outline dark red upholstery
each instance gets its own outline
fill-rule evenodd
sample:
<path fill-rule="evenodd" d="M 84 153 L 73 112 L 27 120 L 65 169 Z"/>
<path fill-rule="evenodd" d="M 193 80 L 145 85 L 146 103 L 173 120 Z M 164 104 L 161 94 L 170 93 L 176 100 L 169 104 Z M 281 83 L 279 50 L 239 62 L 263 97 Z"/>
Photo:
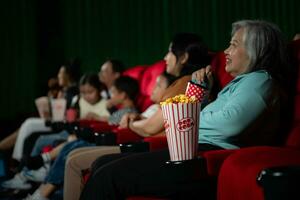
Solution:
<path fill-rule="evenodd" d="M 291 123 L 291 127 L 286 130 L 288 135 L 287 139 L 283 147 L 255 147 L 240 149 L 235 151 L 225 159 L 220 171 L 218 179 L 218 200 L 233 200 L 231 199 L 240 200 L 244 200 L 251 199 L 260 200 L 264 199 L 262 188 L 256 183 L 256 179 L 259 172 L 266 168 L 273 167 L 295 165 L 300 166 L 300 40 L 291 43 L 290 47 L 293 56 L 296 60 L 296 71 L 297 77 L 294 95 L 294 105 L 292 110 L 294 111 Z"/>
<path fill-rule="evenodd" d="M 143 138 L 132 131 L 128 129 L 122 129 L 116 128 L 111 131 L 114 133 L 115 133 L 117 140 L 117 144 L 127 143 L 132 142 L 141 141 Z"/>
<path fill-rule="evenodd" d="M 146 66 L 137 66 L 129 69 L 124 72 L 123 75 L 129 76 L 138 80 L 139 81 L 140 93 L 136 101 L 136 105 L 138 109 L 142 112 L 146 110 L 153 103 L 150 99 L 151 94 L 153 89 L 156 82 L 156 78 L 165 70 L 165 61 L 162 60 L 157 62 L 152 65 Z"/>
<path fill-rule="evenodd" d="M 221 88 L 225 87 L 233 78 L 232 76 L 225 71 L 226 60 L 224 52 L 219 52 L 215 54 L 211 62 L 211 65 L 213 73 L 215 76 L 217 82 L 219 82 Z"/>
<path fill-rule="evenodd" d="M 139 65 L 141 66 L 136 66 L 128 69 L 123 72 L 122 75 L 127 76 L 129 76 L 139 81 L 140 81 L 141 78 L 143 73 L 144 73 L 144 71 L 146 67 L 147 66 L 145 66 Z"/>
<path fill-rule="evenodd" d="M 237 151 L 227 158 L 224 162 L 221 169 L 218 180 L 218 199 L 221 200 L 263 200 L 264 198 L 262 189 L 258 186 L 256 180 L 257 176 L 262 169 L 275 166 L 300 165 L 300 151 L 288 148 L 272 147 L 250 147 L 252 148 L 247 148 Z"/>
<path fill-rule="evenodd" d="M 157 135 L 159 136 L 155 136 L 144 138 L 144 142 L 148 142 L 149 144 L 149 149 L 150 151 L 154 151 L 159 150 L 166 149 L 168 144 L 167 143 L 167 139 L 165 135 Z"/>

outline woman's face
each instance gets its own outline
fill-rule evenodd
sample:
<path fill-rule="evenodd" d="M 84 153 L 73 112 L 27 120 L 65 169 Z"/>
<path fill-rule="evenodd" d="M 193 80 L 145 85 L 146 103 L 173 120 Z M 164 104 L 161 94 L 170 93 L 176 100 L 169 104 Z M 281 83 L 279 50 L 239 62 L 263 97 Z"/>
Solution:
<path fill-rule="evenodd" d="M 234 77 L 247 72 L 249 68 L 250 59 L 245 48 L 243 39 L 244 29 L 241 28 L 234 34 L 230 42 L 230 46 L 224 51 L 226 56 L 226 65 L 225 70 Z"/>
<path fill-rule="evenodd" d="M 61 87 L 65 87 L 68 86 L 69 82 L 69 78 L 67 74 L 64 66 L 62 66 L 59 71 L 58 74 L 58 82 Z"/>
<path fill-rule="evenodd" d="M 151 95 L 151 100 L 156 103 L 160 103 L 158 102 L 162 99 L 161 98 L 165 91 L 168 86 L 167 80 L 163 75 L 157 77 L 156 83 Z"/>
<path fill-rule="evenodd" d="M 80 91 L 81 97 L 82 97 L 89 103 L 93 105 L 97 103 L 98 101 L 99 103 L 100 97 L 100 92 L 94 87 L 87 83 L 88 84 L 81 85 L 80 87 Z"/>
<path fill-rule="evenodd" d="M 113 71 L 113 67 L 111 62 L 105 62 L 101 67 L 99 74 L 99 78 L 101 82 L 105 84 L 107 88 L 110 88 L 112 85 L 115 79 L 119 77 L 119 73 L 117 73 Z"/>
<path fill-rule="evenodd" d="M 169 47 L 168 53 L 165 55 L 164 59 L 166 62 L 167 68 L 166 66 L 166 71 L 170 74 L 175 76 L 179 76 L 182 68 L 183 67 L 181 63 L 177 61 L 176 57 L 172 51 L 171 50 L 172 42 Z"/>

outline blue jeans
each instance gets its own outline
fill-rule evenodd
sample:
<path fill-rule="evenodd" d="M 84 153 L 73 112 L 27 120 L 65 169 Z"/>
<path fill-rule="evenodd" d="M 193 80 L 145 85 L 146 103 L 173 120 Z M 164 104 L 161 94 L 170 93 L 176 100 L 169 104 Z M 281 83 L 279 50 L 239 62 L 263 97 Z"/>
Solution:
<path fill-rule="evenodd" d="M 36 156 L 41 154 L 43 148 L 48 145 L 53 145 L 54 142 L 58 140 L 67 140 L 69 133 L 66 131 L 62 131 L 62 132 L 54 134 L 47 135 L 43 135 L 39 136 L 38 140 L 37 140 L 31 153 L 31 156 Z"/>
<path fill-rule="evenodd" d="M 68 155 L 71 151 L 77 148 L 90 146 L 94 146 L 96 145 L 79 139 L 68 143 L 64 146 L 60 153 L 51 167 L 49 172 L 45 180 L 46 183 L 50 183 L 54 185 L 62 185 L 64 180 L 65 163 Z"/>

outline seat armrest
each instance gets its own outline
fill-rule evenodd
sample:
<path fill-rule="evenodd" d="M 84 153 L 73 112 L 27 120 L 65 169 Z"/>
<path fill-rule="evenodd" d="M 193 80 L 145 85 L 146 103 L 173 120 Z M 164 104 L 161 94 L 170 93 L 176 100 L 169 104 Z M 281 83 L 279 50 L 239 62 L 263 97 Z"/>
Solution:
<path fill-rule="evenodd" d="M 155 136 L 144 138 L 144 141 L 149 143 L 149 150 L 151 151 L 155 151 L 164 149 L 168 148 L 167 140 L 166 136 L 162 135 L 164 136 Z"/>
<path fill-rule="evenodd" d="M 122 153 L 128 153 L 137 152 L 135 153 L 142 152 L 149 152 L 149 144 L 148 142 L 140 141 L 141 142 L 137 142 L 127 143 L 121 144 L 119 145 Z"/>
<path fill-rule="evenodd" d="M 229 156 L 234 152 L 237 150 L 212 150 L 210 151 L 206 151 L 201 153 L 202 156 L 206 159 L 207 165 L 207 171 L 208 175 L 213 176 L 217 176 L 225 159 Z"/>
<path fill-rule="evenodd" d="M 143 137 L 140 136 L 135 133 L 129 129 L 125 129 L 115 128 L 111 131 L 116 134 L 116 140 L 117 144 L 128 143 L 142 141 Z"/>
<path fill-rule="evenodd" d="M 46 121 L 45 122 L 45 126 L 50 127 L 53 132 L 57 133 L 67 129 L 68 127 L 68 123 L 63 121 L 52 121 L 48 120 Z"/>
<path fill-rule="evenodd" d="M 111 131 L 117 127 L 118 126 L 112 125 L 110 125 L 106 122 L 102 122 L 96 121 L 98 122 L 93 122 L 88 126 L 95 132 L 101 133 L 103 132 L 107 132 Z"/>
<path fill-rule="evenodd" d="M 266 200 L 289 199 L 299 199 L 300 197 L 299 185 L 300 181 L 300 166 L 283 166 L 279 167 L 275 167 L 267 168 L 261 171 L 258 176 L 257 179 L 257 183 L 263 188 L 264 194 Z"/>

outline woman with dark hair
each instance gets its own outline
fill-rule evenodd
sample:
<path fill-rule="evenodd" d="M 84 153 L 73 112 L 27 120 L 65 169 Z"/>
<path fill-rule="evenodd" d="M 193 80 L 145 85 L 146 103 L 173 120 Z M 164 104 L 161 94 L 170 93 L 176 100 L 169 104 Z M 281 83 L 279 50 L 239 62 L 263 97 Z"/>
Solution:
<path fill-rule="evenodd" d="M 81 75 L 80 70 L 80 61 L 77 59 L 71 59 L 63 64 L 60 68 L 58 74 L 58 79 L 59 83 L 62 87 L 61 94 L 60 92 L 59 97 L 64 98 L 67 100 L 67 108 L 69 108 L 71 104 L 72 100 L 74 96 L 78 95 L 79 92 L 78 87 L 78 82 L 80 78 Z"/>
<path fill-rule="evenodd" d="M 279 30 L 275 25 L 262 21 L 245 20 L 233 23 L 232 39 L 229 47 L 225 50 L 226 58 L 226 71 L 235 77 L 228 85 L 219 92 L 217 99 L 206 106 L 200 113 L 199 138 L 199 151 L 206 151 L 216 149 L 234 149 L 251 145 L 264 144 L 271 142 L 272 136 L 276 133 L 279 116 L 280 97 L 279 92 L 282 81 L 282 76 L 287 64 L 285 45 Z M 90 177 L 81 195 L 81 199 L 124 199 L 128 196 L 137 195 L 149 195 L 174 199 L 188 199 L 205 198 L 209 182 L 205 179 L 206 175 L 206 164 L 204 160 L 200 159 L 194 168 L 184 164 L 177 164 L 166 165 L 165 162 L 169 160 L 168 150 L 164 151 L 126 155 L 114 154 L 101 157 L 95 163 Z M 211 70 L 209 66 L 194 73 L 192 79 L 200 82 L 208 79 L 209 85 L 213 83 Z"/>
<path fill-rule="evenodd" d="M 164 58 L 166 62 L 166 72 L 174 77 L 175 80 L 174 83 L 169 86 L 161 97 L 160 101 L 163 101 L 168 98 L 180 94 L 184 94 L 188 81 L 190 81 L 192 73 L 197 70 L 205 67 L 209 62 L 208 49 L 199 36 L 191 33 L 180 33 L 175 36 L 170 44 L 168 51 Z M 142 125 L 144 126 L 137 126 L 134 124 L 135 118 L 130 118 L 128 122 L 124 123 L 129 125 L 128 127 L 138 134 L 145 136 L 154 135 L 164 131 L 162 112 L 160 108 L 154 115 L 147 119 L 147 122 Z"/>

